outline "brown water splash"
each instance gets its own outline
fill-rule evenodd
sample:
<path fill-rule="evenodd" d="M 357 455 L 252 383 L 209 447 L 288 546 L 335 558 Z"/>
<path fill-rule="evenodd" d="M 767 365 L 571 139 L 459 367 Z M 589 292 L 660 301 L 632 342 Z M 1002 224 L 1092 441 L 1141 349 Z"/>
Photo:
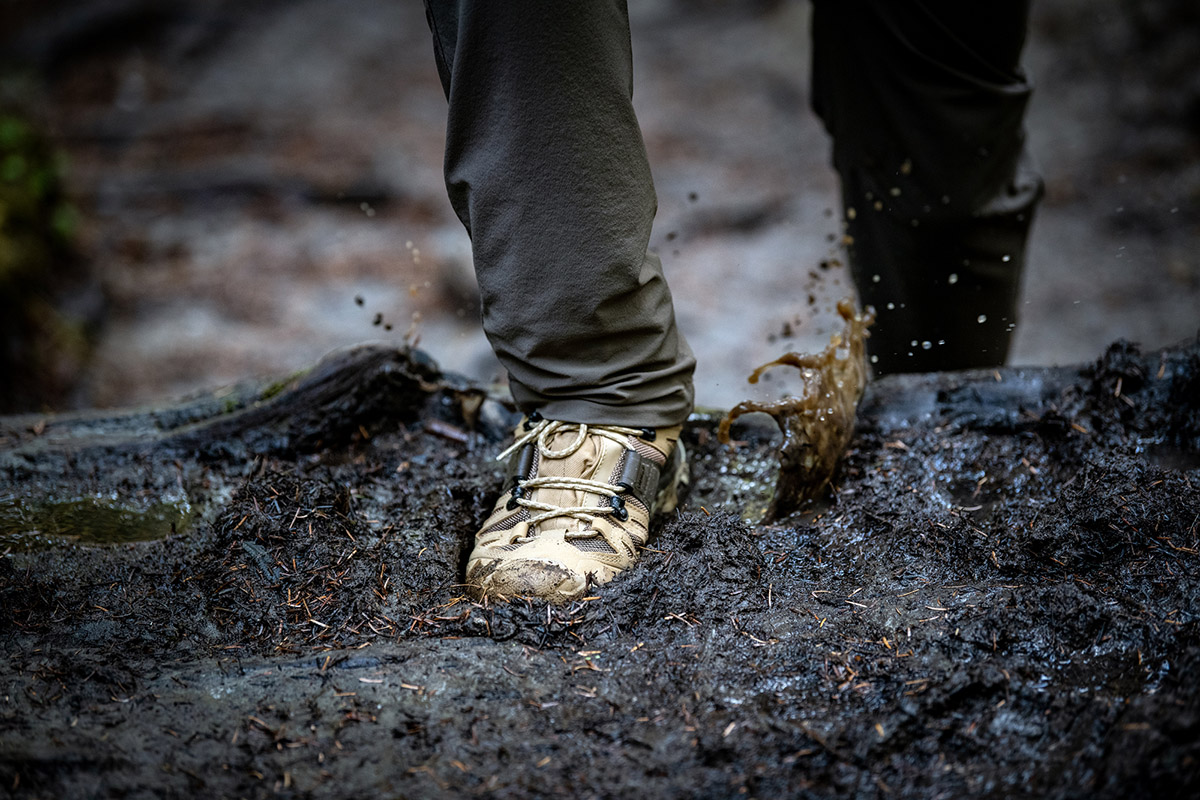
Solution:
<path fill-rule="evenodd" d="M 852 300 L 847 297 L 838 303 L 837 309 L 845 324 L 844 331 L 833 335 L 829 344 L 821 354 L 788 353 L 755 369 L 748 380 L 756 384 L 763 373 L 774 366 L 789 365 L 801 369 L 804 384 L 801 394 L 773 402 L 744 401 L 735 406 L 720 423 L 718 435 L 721 442 L 728 443 L 730 426 L 739 416 L 753 412 L 767 413 L 774 418 L 784 436 L 780 454 L 780 469 L 774 497 L 765 518 L 771 520 L 784 517 L 821 492 L 829 482 L 839 459 L 853 435 L 856 410 L 865 388 L 868 372 L 865 354 L 865 340 L 876 315 L 872 307 L 859 314 Z"/>

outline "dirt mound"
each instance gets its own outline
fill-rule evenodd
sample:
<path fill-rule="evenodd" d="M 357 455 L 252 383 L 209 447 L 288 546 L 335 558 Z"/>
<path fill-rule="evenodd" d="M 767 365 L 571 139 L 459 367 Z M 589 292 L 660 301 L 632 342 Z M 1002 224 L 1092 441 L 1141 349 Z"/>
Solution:
<path fill-rule="evenodd" d="M 387 391 L 328 416 L 337 437 L 240 435 L 228 449 L 199 446 L 206 425 L 230 425 L 219 405 L 192 405 L 185 437 L 168 430 L 139 449 L 79 445 L 87 421 L 4 421 L 0 495 L 24 497 L 74 478 L 97 491 L 158 491 L 169 472 L 198 507 L 188 531 L 161 539 L 103 547 L 13 539 L 0 565 L 0 637 L 9 656 L 0 666 L 0 785 L 16 796 L 284 795 L 699 796 L 1191 796 L 1200 786 L 1199 692 L 1189 677 L 1199 666 L 1200 462 L 1199 342 L 1147 355 L 1120 343 L 1087 368 L 896 376 L 870 386 L 851 448 L 826 497 L 775 525 L 751 527 L 740 512 L 769 502 L 776 433 L 751 419 L 734 427 L 735 450 L 716 444 L 716 419 L 695 416 L 683 434 L 693 461 L 692 491 L 681 512 L 663 521 L 638 567 L 584 601 L 558 608 L 531 602 L 487 606 L 468 599 L 458 583 L 470 538 L 496 490 L 506 412 L 420 362 L 384 361 L 408 408 L 390 410 Z M 280 430 L 303 379 L 229 403 L 227 412 Z"/>

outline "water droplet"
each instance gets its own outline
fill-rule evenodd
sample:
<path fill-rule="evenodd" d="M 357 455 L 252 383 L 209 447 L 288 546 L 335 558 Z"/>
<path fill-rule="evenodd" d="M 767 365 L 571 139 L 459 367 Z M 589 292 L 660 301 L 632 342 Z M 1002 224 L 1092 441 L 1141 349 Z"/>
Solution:
<path fill-rule="evenodd" d="M 914 347 L 918 346 L 918 341 L 914 339 L 910 342 L 910 346 Z"/>
<path fill-rule="evenodd" d="M 872 277 L 872 282 L 875 283 L 879 283 L 881 280 L 881 276 L 878 274 L 874 274 Z"/>
<path fill-rule="evenodd" d="M 856 219 L 857 213 L 855 207 L 848 207 L 846 214 L 848 219 L 852 220 Z"/>
<path fill-rule="evenodd" d="M 873 364 L 878 363 L 878 356 L 874 354 L 870 356 L 870 362 Z"/>
<path fill-rule="evenodd" d="M 925 340 L 921 344 L 922 349 L 927 350 L 931 349 L 932 345 L 931 341 Z"/>
<path fill-rule="evenodd" d="M 1011 256 L 1009 255 L 1003 255 L 1001 259 L 1003 263 L 1004 262 L 1006 263 L 1011 260 Z"/>
<path fill-rule="evenodd" d="M 901 190 L 897 187 L 893 187 L 889 190 L 889 194 L 894 197 L 897 197 L 901 195 Z"/>
<path fill-rule="evenodd" d="M 945 345 L 945 341 L 944 339 L 940 339 L 937 343 L 939 346 L 944 345 Z"/>
<path fill-rule="evenodd" d="M 951 273 L 948 278 L 948 283 L 952 285 L 957 283 L 958 279 L 957 273 Z"/>
<path fill-rule="evenodd" d="M 886 308 L 889 310 L 894 310 L 896 305 L 892 302 L 888 302 Z"/>
<path fill-rule="evenodd" d="M 977 322 L 982 324 L 982 323 L 986 322 L 987 318 L 986 315 L 981 314 L 977 318 Z"/>

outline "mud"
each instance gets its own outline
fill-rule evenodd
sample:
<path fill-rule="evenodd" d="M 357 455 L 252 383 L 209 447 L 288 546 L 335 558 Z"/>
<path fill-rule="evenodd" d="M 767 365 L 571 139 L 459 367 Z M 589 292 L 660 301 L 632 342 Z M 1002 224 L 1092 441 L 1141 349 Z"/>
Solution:
<path fill-rule="evenodd" d="M 640 566 L 583 602 L 559 608 L 521 602 L 489 608 L 467 600 L 457 582 L 471 534 L 503 478 L 492 462 L 510 415 L 493 400 L 472 404 L 470 389 L 403 353 L 352 362 L 393 387 L 317 417 L 289 413 L 311 380 L 198 397 L 170 413 L 5 419 L 0 425 L 0 500 L 55 501 L 70 487 L 145 510 L 163 491 L 183 491 L 194 510 L 190 530 L 150 541 L 97 546 L 6 530 L 0 583 L 0 791 L 19 797 L 277 796 L 726 797 L 1194 796 L 1200 784 L 1200 634 L 1196 620 L 1200 534 L 1200 340 L 1147 355 L 1121 343 L 1085 367 L 888 377 L 868 387 L 848 453 L 824 496 L 773 525 L 750 526 L 741 513 L 769 496 L 780 436 L 768 422 L 749 416 L 734 426 L 735 450 L 716 442 L 717 418 L 698 414 L 685 429 L 694 475 L 690 498 L 658 530 Z M 288 420 L 329 424 L 324 438 Z M 218 431 L 232 446 L 207 446 Z"/>
<path fill-rule="evenodd" d="M 821 354 L 790 352 L 755 369 L 747 380 L 755 385 L 767 371 L 777 366 L 792 366 L 800 370 L 802 384 L 799 393 L 774 402 L 743 401 L 734 406 L 718 425 L 718 441 L 730 443 L 729 432 L 734 421 L 748 413 L 765 413 L 774 419 L 783 437 L 780 453 L 780 464 L 773 497 L 763 521 L 775 521 L 797 510 L 820 495 L 831 480 L 838 463 L 853 435 L 858 404 L 864 393 L 868 378 L 865 340 L 876 315 L 872 307 L 858 313 L 851 297 L 838 302 L 837 309 L 845 327 L 833 336 Z"/>

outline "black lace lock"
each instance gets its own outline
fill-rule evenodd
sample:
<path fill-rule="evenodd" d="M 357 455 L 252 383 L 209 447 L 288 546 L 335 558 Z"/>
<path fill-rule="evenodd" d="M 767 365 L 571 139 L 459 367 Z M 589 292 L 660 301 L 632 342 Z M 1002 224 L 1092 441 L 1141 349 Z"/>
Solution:
<path fill-rule="evenodd" d="M 615 495 L 610 498 L 610 504 L 613 514 L 619 521 L 624 522 L 628 520 L 629 515 L 628 511 L 625 507 L 625 501 L 623 496 L 619 495 Z"/>
<path fill-rule="evenodd" d="M 641 431 L 640 438 L 646 441 L 651 442 L 655 441 L 657 437 L 657 431 L 653 428 L 642 428 Z"/>
<path fill-rule="evenodd" d="M 512 488 L 510 500 L 506 503 L 506 509 L 511 511 L 516 509 L 519 505 L 518 500 L 522 498 L 524 493 L 524 490 L 522 486 L 518 484 Z"/>
<path fill-rule="evenodd" d="M 526 431 L 530 430 L 544 419 L 540 412 L 535 410 L 529 414 L 524 424 L 524 428 Z"/>

